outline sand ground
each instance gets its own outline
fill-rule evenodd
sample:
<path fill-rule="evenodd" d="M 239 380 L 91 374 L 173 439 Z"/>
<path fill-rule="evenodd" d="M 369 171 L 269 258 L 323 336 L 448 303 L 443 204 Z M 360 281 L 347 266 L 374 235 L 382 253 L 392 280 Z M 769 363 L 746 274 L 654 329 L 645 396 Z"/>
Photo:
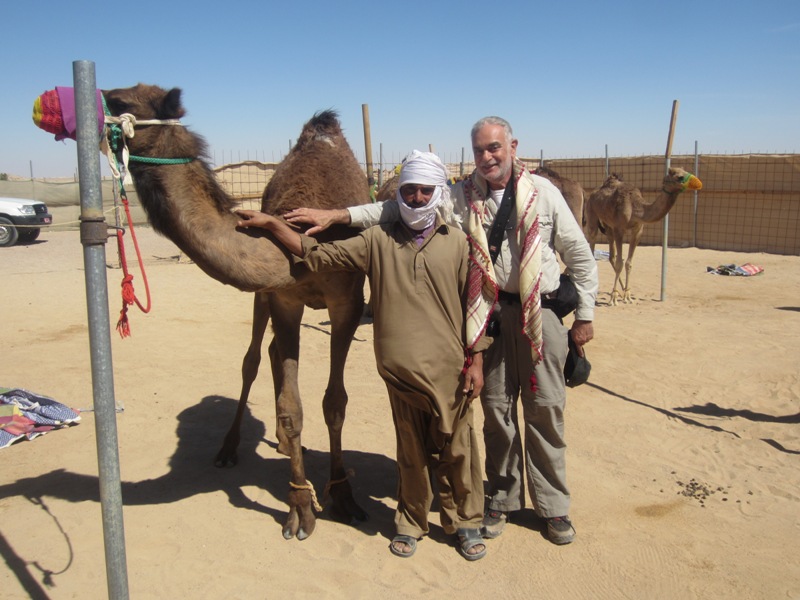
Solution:
<path fill-rule="evenodd" d="M 370 323 L 357 330 L 346 373 L 350 401 L 343 439 L 355 497 L 372 519 L 359 527 L 338 524 L 323 511 L 314 534 L 303 542 L 281 538 L 288 488 L 288 459 L 276 453 L 271 375 L 265 365 L 255 385 L 238 467 L 221 471 L 211 464 L 234 412 L 240 385 L 240 364 L 250 336 L 251 296 L 211 280 L 191 263 L 179 262 L 175 246 L 141 226 L 138 232 L 152 297 L 151 313 L 130 309 L 132 337 L 123 340 L 111 331 L 119 442 L 128 582 L 131 598 L 352 598 L 463 597 L 546 598 L 800 598 L 800 386 L 796 342 L 800 334 L 800 257 L 679 249 L 667 252 L 666 301 L 660 301 L 662 252 L 657 246 L 638 249 L 633 279 L 635 305 L 608 306 L 612 268 L 600 262 L 601 288 L 593 342 L 586 348 L 594 369 L 589 383 L 569 392 L 567 415 L 568 465 L 577 540 L 565 548 L 550 545 L 530 507 L 518 513 L 501 538 L 488 543 L 488 557 L 475 563 L 464 561 L 437 524 L 409 561 L 388 552 L 393 526 L 395 476 L 392 424 L 384 387 L 375 369 Z M 107 595 L 94 414 L 87 410 L 78 425 L 0 450 L 0 586 L 3 598 L 101 598 Z M 52 230 L 31 245 L 0 249 L 2 297 L 0 385 L 27 388 L 79 409 L 92 408 L 92 388 L 82 249 L 77 230 Z M 327 435 L 319 406 L 326 382 L 329 328 L 325 312 L 308 310 L 303 323 L 300 379 L 305 405 L 304 443 L 309 477 L 320 495 L 327 480 Z M 753 278 L 706 275 L 707 266 L 749 262 L 764 266 L 764 273 Z M 119 314 L 121 270 L 107 270 L 111 321 Z M 143 278 L 133 266 L 136 293 L 144 299 Z M 108 263 L 117 264 L 116 245 L 107 245 Z"/>

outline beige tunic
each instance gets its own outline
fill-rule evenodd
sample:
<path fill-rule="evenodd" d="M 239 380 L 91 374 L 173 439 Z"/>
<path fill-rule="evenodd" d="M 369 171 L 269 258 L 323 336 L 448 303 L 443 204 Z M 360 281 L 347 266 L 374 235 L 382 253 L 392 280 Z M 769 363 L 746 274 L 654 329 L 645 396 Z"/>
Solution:
<path fill-rule="evenodd" d="M 466 283 L 469 261 L 469 250 L 464 232 L 440 222 L 420 248 L 402 223 L 395 222 L 371 227 L 351 239 L 322 244 L 308 237 L 303 237 L 304 261 L 312 270 L 351 270 L 364 272 L 369 277 L 371 301 L 374 315 L 374 347 L 378 371 L 389 387 L 411 405 L 435 416 L 443 433 L 452 434 L 454 422 L 466 411 L 461 374 L 464 364 Z M 476 348 L 488 345 L 488 341 Z"/>

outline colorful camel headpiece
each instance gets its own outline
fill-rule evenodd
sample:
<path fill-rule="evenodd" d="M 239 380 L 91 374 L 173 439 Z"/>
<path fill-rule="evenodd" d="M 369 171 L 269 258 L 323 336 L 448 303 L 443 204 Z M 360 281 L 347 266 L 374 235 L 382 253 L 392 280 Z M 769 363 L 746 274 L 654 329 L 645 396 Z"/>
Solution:
<path fill-rule="evenodd" d="M 54 134 L 57 142 L 67 138 L 75 140 L 77 128 L 74 93 L 74 87 L 56 87 L 55 89 L 43 93 L 35 100 L 33 108 L 33 120 L 35 125 L 43 130 Z M 105 121 L 104 101 L 101 90 L 96 90 L 98 125 L 98 131 L 102 132 Z"/>
<path fill-rule="evenodd" d="M 132 182 L 127 170 L 129 160 L 162 164 L 177 164 L 189 162 L 193 159 L 184 158 L 152 159 L 129 155 L 126 139 L 134 137 L 134 128 L 138 125 L 165 125 L 178 126 L 182 125 L 179 119 L 161 119 L 137 120 L 135 116 L 127 113 L 114 117 L 109 111 L 101 90 L 96 90 L 96 99 L 98 126 L 100 137 L 100 149 L 107 156 L 112 173 L 116 179 L 124 179 L 124 183 L 128 184 Z M 33 112 L 33 121 L 40 128 L 55 135 L 55 139 L 59 141 L 67 138 L 76 140 L 77 130 L 74 87 L 58 87 L 54 89 L 43 93 L 34 101 Z M 106 125 L 109 129 L 104 132 Z"/>

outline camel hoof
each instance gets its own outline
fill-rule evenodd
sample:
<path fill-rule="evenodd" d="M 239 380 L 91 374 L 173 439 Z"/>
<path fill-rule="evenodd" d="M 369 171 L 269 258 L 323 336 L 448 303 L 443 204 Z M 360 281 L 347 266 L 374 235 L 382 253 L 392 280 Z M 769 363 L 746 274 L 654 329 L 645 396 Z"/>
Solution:
<path fill-rule="evenodd" d="M 293 525 L 286 525 L 282 530 L 282 534 L 285 540 L 289 540 L 295 537 L 300 541 L 304 540 L 311 536 L 315 528 L 315 523 L 311 523 L 308 531 L 302 526 L 297 527 L 296 532 L 297 533 L 293 532 Z"/>
<path fill-rule="evenodd" d="M 332 505 L 330 509 L 330 515 L 333 520 L 339 523 L 354 526 L 369 521 L 369 515 L 357 505 L 354 503 L 347 511 Z"/>
<path fill-rule="evenodd" d="M 329 513 L 333 519 L 342 524 L 355 525 L 369 520 L 369 516 L 358 504 L 353 497 L 352 489 L 348 480 L 344 479 L 337 482 L 331 485 L 328 491 L 332 501 L 330 505 Z"/>
<path fill-rule="evenodd" d="M 228 454 L 222 451 L 220 451 L 216 457 L 214 463 L 215 467 L 220 468 L 232 468 L 238 464 L 238 454 L 234 452 L 233 454 Z"/>

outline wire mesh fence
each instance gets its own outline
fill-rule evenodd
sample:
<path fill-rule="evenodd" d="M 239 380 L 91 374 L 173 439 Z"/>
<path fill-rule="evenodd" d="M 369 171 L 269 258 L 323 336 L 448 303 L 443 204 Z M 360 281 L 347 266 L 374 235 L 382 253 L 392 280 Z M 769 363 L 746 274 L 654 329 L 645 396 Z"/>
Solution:
<path fill-rule="evenodd" d="M 710 155 L 673 155 L 669 166 L 679 167 L 698 176 L 704 184 L 701 191 L 683 193 L 668 215 L 668 245 L 675 247 L 694 247 L 720 250 L 765 252 L 800 256 L 800 154 L 776 155 L 772 154 Z M 614 173 L 641 190 L 645 202 L 652 202 L 660 192 L 666 167 L 663 156 L 639 156 L 559 159 L 521 158 L 531 171 L 543 165 L 556 171 L 560 176 L 579 182 L 585 190 L 587 200 L 593 190 L 600 186 L 609 174 Z M 221 166 L 216 169 L 217 177 L 229 193 L 251 207 L 257 208 L 261 194 L 277 164 L 245 161 Z M 663 222 L 645 224 L 641 245 L 660 245 L 663 239 Z M 450 177 L 456 179 L 473 171 L 474 162 L 447 163 Z M 394 176 L 395 165 L 375 164 L 373 168 L 376 180 L 385 181 Z"/>
<path fill-rule="evenodd" d="M 669 214 L 668 225 L 668 245 L 675 247 L 694 247 L 719 250 L 767 252 L 777 254 L 800 255 L 800 155 L 741 154 L 737 155 L 672 156 L 670 166 L 682 168 L 698 176 L 703 184 L 702 191 L 682 193 Z M 563 176 L 580 182 L 589 193 L 601 184 L 608 173 L 615 173 L 641 190 L 645 202 L 652 202 L 659 193 L 665 170 L 665 158 L 656 156 L 626 158 L 552 160 L 545 163 Z M 663 240 L 663 224 L 659 222 L 645 225 L 641 245 L 661 244 Z"/>
<path fill-rule="evenodd" d="M 674 247 L 695 247 L 707 249 L 800 255 L 800 154 L 767 154 L 707 155 L 673 155 L 670 164 L 695 174 L 703 181 L 702 191 L 682 193 L 668 215 L 668 245 Z M 641 190 L 645 202 L 652 202 L 660 192 L 666 165 L 663 155 L 633 157 L 565 158 L 556 159 L 522 158 L 530 170 L 545 166 L 582 185 L 588 197 L 612 172 Z M 245 160 L 216 167 L 215 172 L 222 187 L 246 208 L 259 209 L 262 193 L 279 163 Z M 0 181 L 0 196 L 36 198 L 55 206 L 78 206 L 80 202 L 78 182 L 58 182 L 29 180 Z M 645 224 L 641 245 L 659 245 L 663 243 L 663 222 Z M 395 164 L 373 163 L 373 176 L 381 183 L 395 176 Z M 473 171 L 474 162 L 447 162 L 450 177 L 456 179 Z M 112 182 L 103 180 L 103 202 L 113 202 Z M 139 202 L 134 190 L 128 189 L 131 207 L 136 207 Z"/>

